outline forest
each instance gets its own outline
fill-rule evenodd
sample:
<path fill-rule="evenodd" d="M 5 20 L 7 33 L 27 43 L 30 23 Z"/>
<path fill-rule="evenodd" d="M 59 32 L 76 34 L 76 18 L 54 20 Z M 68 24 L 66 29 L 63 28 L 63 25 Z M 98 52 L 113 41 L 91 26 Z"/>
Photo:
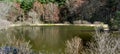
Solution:
<path fill-rule="evenodd" d="M 97 21 L 100 22 L 104 22 L 102 23 L 108 24 L 110 29 L 117 29 L 119 26 L 119 22 L 120 18 L 119 18 L 120 13 L 119 9 L 120 11 L 120 1 L 118 0 L 2 0 L 0 1 L 13 2 L 17 4 L 16 6 L 18 6 L 13 8 L 19 9 L 17 11 L 17 13 L 20 13 L 15 16 L 17 16 L 16 19 L 12 20 L 10 17 L 10 16 L 8 16 L 9 18 L 8 19 L 17 22 L 15 21 L 20 21 L 20 18 L 24 18 L 24 20 L 27 20 L 29 18 L 34 18 L 30 16 L 29 17 L 29 12 L 34 12 L 38 15 L 34 17 L 38 18 L 36 19 L 39 20 L 45 23 L 63 23 L 67 21 L 67 22 L 71 24 L 75 24 L 74 21 L 79 21 L 80 19 L 81 23 L 80 24 L 88 23 L 92 23 L 92 24 Z M 88 22 L 83 22 L 83 21 L 87 21 Z M 13 12 L 11 15 L 14 14 Z M 21 21 L 23 21 L 22 19 Z"/>

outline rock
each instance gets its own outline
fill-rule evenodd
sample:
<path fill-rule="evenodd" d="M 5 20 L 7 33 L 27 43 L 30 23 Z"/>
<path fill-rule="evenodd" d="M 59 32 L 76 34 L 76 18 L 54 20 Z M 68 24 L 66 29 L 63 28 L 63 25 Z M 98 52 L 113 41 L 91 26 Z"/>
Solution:
<path fill-rule="evenodd" d="M 6 47 L 1 47 L 0 49 L 0 53 L 5 54 L 11 54 L 9 53 L 14 54 L 18 54 L 18 50 L 19 51 L 17 48 L 8 46 L 4 46 Z"/>
<path fill-rule="evenodd" d="M 85 20 L 84 19 L 83 24 L 91 24 L 91 23 Z"/>
<path fill-rule="evenodd" d="M 72 22 L 75 24 L 83 24 L 81 20 L 77 20 Z"/>
<path fill-rule="evenodd" d="M 5 47 L 1 47 L 0 50 L 0 54 L 35 54 L 32 52 L 28 52 L 30 53 L 25 52 L 21 52 L 21 50 L 22 49 L 11 46 L 3 46 Z"/>
<path fill-rule="evenodd" d="M 69 22 L 65 21 L 64 24 L 71 24 Z"/>
<path fill-rule="evenodd" d="M 77 20 L 72 22 L 75 24 L 90 24 L 90 22 L 83 20 Z"/>
<path fill-rule="evenodd" d="M 101 24 L 103 22 L 95 21 L 94 24 Z"/>

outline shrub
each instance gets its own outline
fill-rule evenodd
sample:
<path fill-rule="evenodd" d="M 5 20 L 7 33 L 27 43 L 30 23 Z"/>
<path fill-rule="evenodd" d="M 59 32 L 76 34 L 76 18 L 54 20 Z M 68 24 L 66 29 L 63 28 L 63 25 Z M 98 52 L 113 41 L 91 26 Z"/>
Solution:
<path fill-rule="evenodd" d="M 118 35 L 113 35 L 107 32 L 102 32 L 102 33 L 98 31 L 97 30 L 94 36 L 93 35 L 93 39 L 88 45 L 89 47 L 85 49 L 85 51 L 86 53 L 84 54 L 89 54 L 87 53 L 92 54 L 119 54 L 120 52 L 120 45 L 119 47 L 120 43 L 120 37 L 116 36 Z"/>
<path fill-rule="evenodd" d="M 71 40 L 67 40 L 66 42 L 66 46 L 65 53 L 68 54 L 80 54 L 81 51 L 83 47 L 82 43 L 82 39 L 78 37 L 76 37 Z"/>
<path fill-rule="evenodd" d="M 23 39 L 18 39 L 14 37 L 15 38 L 7 36 L 6 36 L 8 40 L 6 40 L 5 44 L 2 44 L 4 45 L 0 47 L 0 53 L 3 54 L 12 54 L 10 53 L 15 54 L 34 54 L 31 48 L 31 45 L 29 43 L 31 42 L 27 42 Z"/>

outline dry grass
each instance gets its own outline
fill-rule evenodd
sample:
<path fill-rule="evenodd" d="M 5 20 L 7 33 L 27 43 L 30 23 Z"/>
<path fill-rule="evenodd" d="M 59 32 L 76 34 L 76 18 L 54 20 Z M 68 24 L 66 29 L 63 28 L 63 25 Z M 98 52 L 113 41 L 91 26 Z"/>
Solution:
<path fill-rule="evenodd" d="M 78 37 L 75 37 L 71 40 L 66 41 L 66 45 L 65 54 L 80 54 L 81 51 L 83 47 L 82 43 L 82 39 Z"/>
<path fill-rule="evenodd" d="M 71 40 L 66 41 L 66 50 L 65 48 L 66 52 L 65 50 L 66 54 L 119 54 L 120 52 L 120 39 L 119 35 L 109 34 L 111 33 L 105 32 L 101 32 L 96 30 L 95 34 L 94 35 L 92 40 L 88 43 L 87 42 L 87 47 L 83 47 L 82 44 L 81 39 L 78 37 L 76 37 Z"/>
<path fill-rule="evenodd" d="M 95 35 L 93 37 L 94 40 L 91 40 L 88 44 L 89 47 L 85 49 L 85 53 L 83 54 L 89 54 L 87 53 L 92 54 L 119 54 L 120 52 L 120 39 L 119 35 L 109 34 L 111 33 L 105 32 L 101 32 L 96 30 Z"/>
<path fill-rule="evenodd" d="M 21 39 L 17 39 L 14 37 L 12 37 L 12 38 L 8 36 L 7 39 L 9 40 L 4 43 L 6 44 L 3 44 L 0 50 L 0 53 L 3 54 L 7 53 L 11 54 L 9 53 L 15 54 L 13 53 L 22 54 L 29 54 L 33 53 L 31 47 L 29 43 L 30 43 L 30 41 L 26 42 L 24 41 L 26 40 Z M 7 49 L 6 50 L 6 48 L 7 48 Z M 9 50 L 8 51 L 8 49 L 9 49 Z"/>

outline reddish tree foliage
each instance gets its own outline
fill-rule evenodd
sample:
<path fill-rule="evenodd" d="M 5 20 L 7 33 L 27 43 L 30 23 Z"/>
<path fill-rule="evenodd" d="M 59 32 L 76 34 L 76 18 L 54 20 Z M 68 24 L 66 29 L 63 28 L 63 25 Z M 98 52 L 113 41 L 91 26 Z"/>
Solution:
<path fill-rule="evenodd" d="M 56 4 L 50 3 L 46 4 L 42 4 L 39 2 L 35 2 L 33 8 L 34 11 L 37 12 L 39 18 L 43 20 L 41 21 L 52 22 L 58 22 L 59 20 L 59 15 L 58 17 L 59 11 L 58 6 Z"/>

